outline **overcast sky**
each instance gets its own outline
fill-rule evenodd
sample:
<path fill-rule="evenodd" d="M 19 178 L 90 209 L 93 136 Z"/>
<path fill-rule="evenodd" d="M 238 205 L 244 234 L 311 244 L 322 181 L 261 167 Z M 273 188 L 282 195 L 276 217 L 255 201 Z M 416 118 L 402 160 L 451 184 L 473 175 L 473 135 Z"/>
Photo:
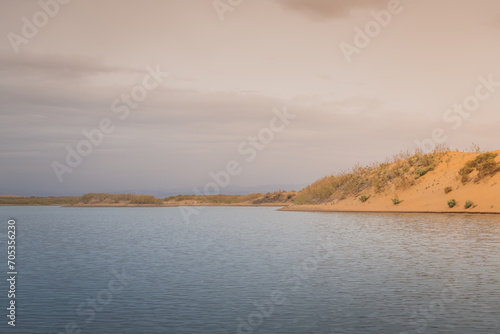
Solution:
<path fill-rule="evenodd" d="M 496 0 L 404 0 L 398 5 L 385 0 L 165 0 L 90 0 L 54 1 L 0 0 L 0 194 L 78 194 L 90 192 L 150 191 L 190 191 L 211 181 L 209 173 L 224 170 L 228 162 L 234 160 L 240 164 L 242 172 L 232 177 L 226 192 L 238 186 L 251 190 L 254 186 L 279 185 L 301 186 L 359 163 L 368 163 L 405 150 L 413 150 L 437 128 L 441 128 L 440 137 L 446 136 L 449 147 L 464 149 L 475 143 L 485 150 L 499 149 L 500 103 L 500 83 L 500 2 Z M 66 163 L 67 147 L 74 149 L 86 138 L 81 131 L 95 129 L 107 117 L 114 127 L 74 169 Z M 284 111 L 296 116 L 280 131 L 249 161 L 250 154 L 240 154 L 237 147 L 249 148 L 248 137 L 266 134 L 276 110 Z M 126 116 L 111 107 L 115 100 L 140 90 L 148 68 L 167 73 Z M 482 97 L 468 117 L 445 112 L 456 103 L 473 102 L 478 89 Z M 374 20 L 373 10 L 378 13 L 382 24 Z M 359 35 L 366 27 L 372 37 Z M 476 87 L 489 80 L 489 86 Z"/>

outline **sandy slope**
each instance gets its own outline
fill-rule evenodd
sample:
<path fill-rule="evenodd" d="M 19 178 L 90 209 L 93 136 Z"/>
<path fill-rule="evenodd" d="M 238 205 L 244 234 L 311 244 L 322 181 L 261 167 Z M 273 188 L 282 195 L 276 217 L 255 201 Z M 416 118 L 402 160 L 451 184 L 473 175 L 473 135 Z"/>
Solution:
<path fill-rule="evenodd" d="M 368 201 L 363 203 L 356 197 L 319 205 L 293 205 L 282 209 L 293 211 L 359 211 L 382 212 L 435 212 L 456 213 L 460 212 L 481 213 L 500 213 L 500 173 L 477 182 L 471 181 L 463 185 L 458 172 L 466 162 L 475 158 L 479 154 L 473 153 L 467 153 L 449 152 L 435 169 L 417 180 L 416 184 L 403 191 L 390 191 L 379 194 L 372 194 Z M 465 210 L 464 205 L 467 200 L 473 201 L 476 206 Z M 458 204 L 453 208 L 448 208 L 447 201 L 454 198 Z M 391 200 L 396 197 L 404 201 L 398 205 L 394 205 Z M 453 188 L 452 192 L 445 194 L 444 189 L 449 186 Z M 495 152 L 500 154 L 500 150 Z M 500 155 L 496 160 L 500 160 Z M 471 174 L 474 178 L 476 174 Z"/>

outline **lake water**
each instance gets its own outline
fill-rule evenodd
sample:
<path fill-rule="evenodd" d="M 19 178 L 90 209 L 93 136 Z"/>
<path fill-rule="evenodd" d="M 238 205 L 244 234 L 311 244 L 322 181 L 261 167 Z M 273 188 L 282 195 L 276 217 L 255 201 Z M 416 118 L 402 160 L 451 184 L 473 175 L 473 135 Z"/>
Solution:
<path fill-rule="evenodd" d="M 1 333 L 317 333 L 500 333 L 500 217 L 490 216 L 307 213 L 279 212 L 274 208 L 222 207 L 205 207 L 187 223 L 178 208 L 70 208 L 48 207 L 0 207 L 1 226 L 0 247 L 3 259 L 0 273 Z M 16 329 L 7 326 L 7 220 L 15 217 L 17 230 Z"/>

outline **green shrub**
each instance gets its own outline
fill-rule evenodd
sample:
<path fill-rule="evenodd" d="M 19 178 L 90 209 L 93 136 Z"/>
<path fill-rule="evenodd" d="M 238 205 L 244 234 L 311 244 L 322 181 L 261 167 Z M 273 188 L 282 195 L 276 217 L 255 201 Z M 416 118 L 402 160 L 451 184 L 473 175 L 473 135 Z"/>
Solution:
<path fill-rule="evenodd" d="M 429 171 L 426 169 L 418 169 L 414 172 L 420 177 L 426 174 Z"/>
<path fill-rule="evenodd" d="M 392 200 L 393 204 L 396 205 L 397 205 L 403 202 L 404 201 L 397 199 L 399 198 L 395 198 L 393 199 Z"/>
<path fill-rule="evenodd" d="M 451 208 L 455 207 L 457 203 L 455 199 L 452 199 L 447 202 L 449 203 L 447 203 L 450 208 Z"/>
<path fill-rule="evenodd" d="M 361 202 L 365 202 L 371 197 L 369 196 L 363 195 L 362 196 L 361 195 L 359 199 Z"/>
<path fill-rule="evenodd" d="M 416 179 L 426 174 L 430 171 L 433 171 L 437 165 L 437 162 L 435 157 L 434 154 L 427 154 L 419 156 L 415 159 L 417 159 L 415 163 L 415 179 Z"/>
<path fill-rule="evenodd" d="M 474 203 L 472 201 L 468 200 L 467 202 L 466 200 L 464 207 L 466 208 L 464 209 L 468 209 L 474 205 Z"/>

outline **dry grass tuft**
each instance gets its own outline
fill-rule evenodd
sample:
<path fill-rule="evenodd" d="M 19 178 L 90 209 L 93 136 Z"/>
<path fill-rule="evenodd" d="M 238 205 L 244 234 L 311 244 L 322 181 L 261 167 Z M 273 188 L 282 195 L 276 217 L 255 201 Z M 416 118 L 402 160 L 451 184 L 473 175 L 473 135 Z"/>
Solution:
<path fill-rule="evenodd" d="M 473 179 L 469 175 L 475 171 L 477 171 L 477 175 L 475 179 L 477 182 L 486 177 L 495 175 L 500 169 L 499 163 L 495 160 L 498 154 L 489 152 L 478 155 L 475 159 L 467 162 L 459 171 L 459 175 L 462 177 L 461 180 L 464 184 Z"/>

